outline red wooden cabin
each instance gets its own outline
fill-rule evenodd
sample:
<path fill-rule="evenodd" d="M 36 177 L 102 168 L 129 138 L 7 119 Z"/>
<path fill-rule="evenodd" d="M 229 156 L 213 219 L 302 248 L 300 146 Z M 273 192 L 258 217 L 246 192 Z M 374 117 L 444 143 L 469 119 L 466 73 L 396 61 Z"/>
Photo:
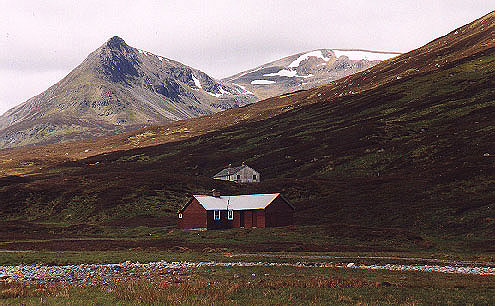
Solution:
<path fill-rule="evenodd" d="M 181 210 L 178 211 L 178 227 L 184 229 L 217 229 L 240 228 L 269 227 L 287 226 L 293 224 L 293 215 L 295 208 L 279 193 L 273 194 L 258 194 L 226 196 L 214 195 L 194 195 Z"/>

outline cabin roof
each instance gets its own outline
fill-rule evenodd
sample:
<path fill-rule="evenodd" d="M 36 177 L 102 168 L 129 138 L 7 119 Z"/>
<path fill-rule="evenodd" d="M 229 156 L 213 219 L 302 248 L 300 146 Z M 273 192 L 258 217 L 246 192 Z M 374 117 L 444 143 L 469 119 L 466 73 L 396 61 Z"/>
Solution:
<path fill-rule="evenodd" d="M 272 194 L 258 194 L 242 195 L 224 196 L 216 197 L 208 195 L 193 195 L 203 207 L 207 210 L 241 210 L 260 209 L 264 209 L 280 195 L 280 193 L 276 193 Z"/>

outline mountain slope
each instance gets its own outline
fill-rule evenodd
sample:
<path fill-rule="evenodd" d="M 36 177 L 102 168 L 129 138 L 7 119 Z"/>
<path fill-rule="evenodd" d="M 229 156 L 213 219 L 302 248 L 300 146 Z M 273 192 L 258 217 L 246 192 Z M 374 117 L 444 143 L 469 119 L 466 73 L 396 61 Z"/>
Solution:
<path fill-rule="evenodd" d="M 330 82 L 369 68 L 384 60 L 400 55 L 400 53 L 390 52 L 381 52 L 362 50 L 326 49 L 319 49 L 308 52 L 303 52 L 274 61 L 224 79 L 223 81 L 231 83 L 247 91 L 254 93 L 258 98 L 262 99 L 290 92 L 312 88 L 319 85 L 326 84 Z"/>
<path fill-rule="evenodd" d="M 0 117 L 0 148 L 31 144 L 47 143 L 86 138 L 134 129 L 148 125 L 155 125 L 177 120 L 209 114 L 232 107 L 238 107 L 254 101 L 254 97 L 237 88 L 216 81 L 204 73 L 175 61 L 128 46 L 120 37 L 113 37 L 102 46 L 89 55 L 84 61 L 62 80 L 41 94 L 10 110 Z"/>

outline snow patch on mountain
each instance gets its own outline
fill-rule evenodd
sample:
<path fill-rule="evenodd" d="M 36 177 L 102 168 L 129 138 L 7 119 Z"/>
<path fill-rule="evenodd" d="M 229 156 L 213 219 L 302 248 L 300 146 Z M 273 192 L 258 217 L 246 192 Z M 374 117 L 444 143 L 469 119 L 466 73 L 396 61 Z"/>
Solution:
<path fill-rule="evenodd" d="M 205 92 L 210 95 L 215 97 L 219 97 L 223 95 L 220 93 L 214 93 L 206 91 Z"/>
<path fill-rule="evenodd" d="M 222 86 L 219 86 L 218 88 L 220 93 L 214 93 L 206 91 L 206 93 L 213 96 L 218 97 L 225 95 L 231 95 L 231 93 L 227 91 L 224 90 Z"/>
<path fill-rule="evenodd" d="M 314 74 L 304 75 L 298 75 L 296 70 L 290 70 L 282 69 L 276 73 L 272 73 L 264 74 L 263 76 L 273 77 L 274 76 L 293 77 L 297 77 L 306 78 L 314 76 L 312 75 Z"/>
<path fill-rule="evenodd" d="M 283 69 L 275 73 L 272 73 L 264 74 L 264 76 L 278 76 L 293 77 L 297 75 L 297 71 Z"/>
<path fill-rule="evenodd" d="M 253 85 L 267 85 L 271 84 L 276 83 L 275 81 L 267 80 L 254 80 L 250 83 Z"/>
<path fill-rule="evenodd" d="M 235 83 L 231 83 L 236 86 L 237 86 L 243 90 L 245 94 L 246 93 L 255 95 L 254 94 L 254 93 L 246 89 L 246 87 Z"/>
<path fill-rule="evenodd" d="M 192 74 L 192 78 L 196 87 L 200 89 L 202 89 L 202 86 L 199 80 L 200 79 L 198 79 L 193 75 Z"/>
<path fill-rule="evenodd" d="M 316 57 L 321 58 L 325 61 L 331 60 L 329 59 L 331 58 L 324 57 L 321 50 L 315 50 L 317 51 L 312 51 L 304 54 L 300 56 L 287 67 L 291 68 L 295 68 L 299 66 L 301 62 L 309 58 L 310 57 Z"/>

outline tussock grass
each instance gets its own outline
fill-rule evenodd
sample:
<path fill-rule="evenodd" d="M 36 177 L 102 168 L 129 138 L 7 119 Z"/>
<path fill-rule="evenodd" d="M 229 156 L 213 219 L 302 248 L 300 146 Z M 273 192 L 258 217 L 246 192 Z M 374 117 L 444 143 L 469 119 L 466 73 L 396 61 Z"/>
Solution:
<path fill-rule="evenodd" d="M 70 292 L 70 287 L 62 285 L 63 284 L 54 283 L 39 285 L 30 285 L 19 283 L 13 282 L 15 283 L 8 283 L 0 284 L 0 299 L 5 299 L 35 297 L 51 296 L 58 297 L 68 297 Z"/>
<path fill-rule="evenodd" d="M 20 304 L 35 305 L 39 304 L 90 305 L 245 305 L 288 305 L 363 304 L 383 305 L 396 304 L 407 305 L 430 304 L 493 304 L 495 300 L 494 289 L 489 287 L 490 279 L 479 277 L 475 280 L 471 277 L 460 277 L 453 282 L 452 277 L 439 274 L 428 274 L 370 271 L 352 271 L 348 277 L 345 273 L 335 271 L 286 269 L 281 270 L 267 267 L 261 269 L 257 268 L 206 270 L 186 281 L 182 279 L 160 280 L 135 280 L 107 286 L 81 287 L 64 286 L 59 284 L 39 285 L 27 285 L 16 283 L 0 284 L 0 296 L 3 304 Z M 422 282 L 416 282 L 416 277 L 421 277 Z"/>

